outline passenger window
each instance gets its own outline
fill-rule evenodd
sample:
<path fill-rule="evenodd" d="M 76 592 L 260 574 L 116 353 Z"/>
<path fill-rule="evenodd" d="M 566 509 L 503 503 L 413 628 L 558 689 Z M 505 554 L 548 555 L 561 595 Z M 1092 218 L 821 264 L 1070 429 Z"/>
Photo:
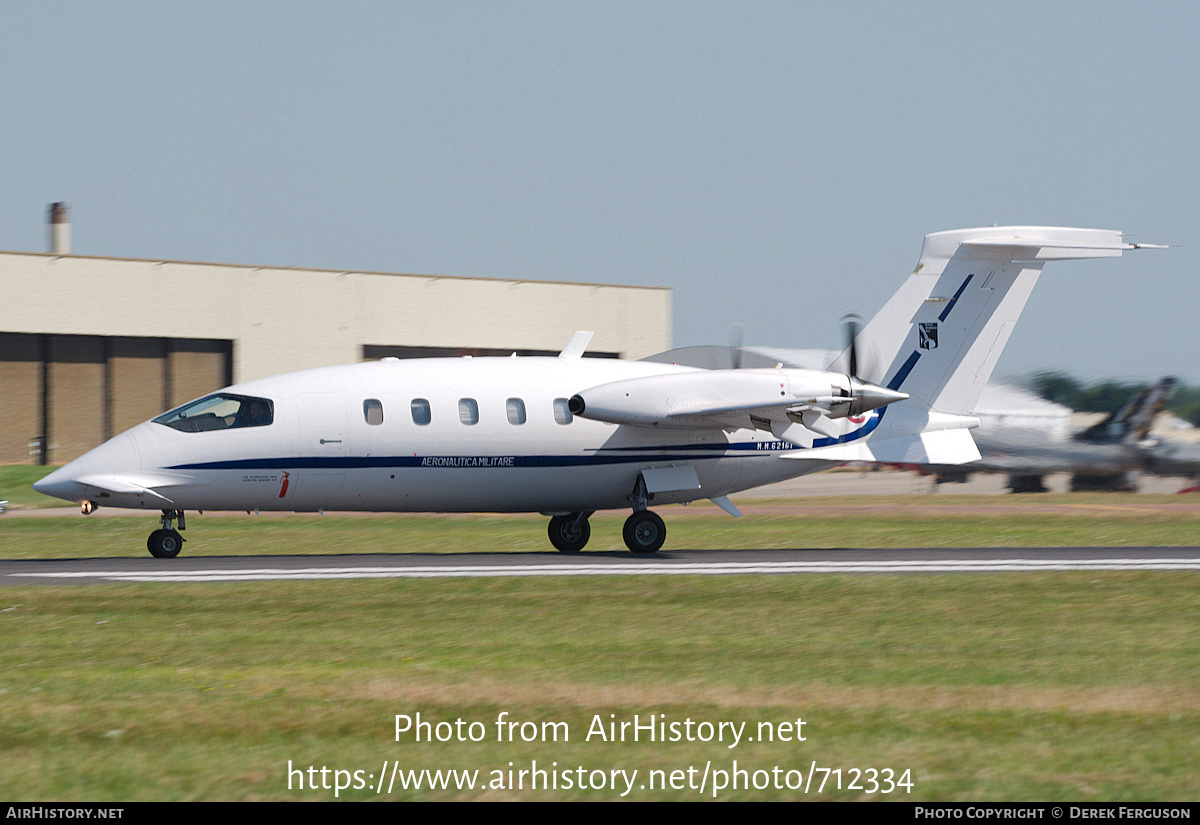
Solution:
<path fill-rule="evenodd" d="M 411 401 L 411 411 L 413 422 L 418 425 L 428 425 L 431 420 L 430 402 L 426 399 L 418 398 Z"/>
<path fill-rule="evenodd" d="M 459 399 L 459 412 L 460 422 L 465 425 L 473 425 L 478 423 L 479 418 L 478 409 L 478 405 L 475 399 L 467 398 Z"/>
<path fill-rule="evenodd" d="M 569 403 L 567 398 L 558 398 L 553 400 L 554 418 L 558 424 L 566 425 L 572 423 L 573 417 L 569 409 Z"/>
<path fill-rule="evenodd" d="M 506 403 L 508 420 L 510 424 L 517 425 L 523 425 L 526 421 L 526 409 L 523 400 L 519 398 L 509 398 Z"/>
<path fill-rule="evenodd" d="M 368 399 L 363 402 L 364 419 L 368 425 L 381 425 L 383 422 L 383 410 L 382 403 L 376 399 Z"/>

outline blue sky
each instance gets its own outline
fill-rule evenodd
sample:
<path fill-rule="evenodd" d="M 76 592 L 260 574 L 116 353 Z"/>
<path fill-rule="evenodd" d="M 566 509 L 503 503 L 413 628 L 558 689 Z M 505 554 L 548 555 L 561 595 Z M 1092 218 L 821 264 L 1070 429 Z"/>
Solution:
<path fill-rule="evenodd" d="M 925 232 L 996 223 L 1053 224 L 1122 229 L 1133 239 L 1177 245 L 1110 260 L 1049 265 L 997 370 L 1003 376 L 1054 367 L 1088 378 L 1152 379 L 1167 373 L 1200 384 L 1198 200 L 1200 189 L 1200 7 L 1186 3 L 1117 3 L 233 2 L 0 2 L 0 249 L 43 251 L 47 203 L 71 204 L 75 253 L 386 271 L 663 285 L 674 288 L 676 344 L 724 343 L 732 323 L 745 322 L 747 345 L 834 347 L 845 311 L 872 314 L 915 265 Z M 187 312 L 181 295 L 170 311 Z"/>

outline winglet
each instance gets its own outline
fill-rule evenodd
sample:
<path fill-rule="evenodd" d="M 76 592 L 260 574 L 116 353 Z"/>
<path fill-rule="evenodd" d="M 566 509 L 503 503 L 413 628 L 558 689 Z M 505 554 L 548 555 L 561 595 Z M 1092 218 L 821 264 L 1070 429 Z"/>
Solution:
<path fill-rule="evenodd" d="M 559 355 L 558 358 L 581 358 L 594 334 L 590 331 L 576 331 Z"/>

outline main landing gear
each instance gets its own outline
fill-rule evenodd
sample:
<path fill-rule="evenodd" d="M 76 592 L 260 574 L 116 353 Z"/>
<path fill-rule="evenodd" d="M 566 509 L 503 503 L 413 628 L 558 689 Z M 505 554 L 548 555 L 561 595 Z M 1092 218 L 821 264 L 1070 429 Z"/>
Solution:
<path fill-rule="evenodd" d="M 634 512 L 626 521 L 623 528 L 623 538 L 630 551 L 637 554 L 650 554 L 659 550 L 665 541 L 666 533 L 665 522 L 655 513 L 648 510 Z"/>
<path fill-rule="evenodd" d="M 649 499 L 643 478 L 639 475 L 633 491 L 628 499 L 635 510 L 624 523 L 623 538 L 629 550 L 636 554 L 649 554 L 658 551 L 665 541 L 666 528 L 662 518 L 647 509 Z M 548 524 L 548 536 L 553 546 L 561 552 L 571 554 L 580 552 L 590 539 L 590 526 L 588 520 L 592 511 L 553 516 Z"/>
<path fill-rule="evenodd" d="M 172 558 L 178 555 L 185 540 L 173 527 L 173 520 L 178 519 L 180 531 L 186 529 L 185 519 L 183 510 L 163 510 L 161 519 L 162 529 L 156 530 L 147 538 L 147 546 L 150 553 L 157 558 Z"/>
<path fill-rule="evenodd" d="M 628 548 L 635 554 L 649 554 L 658 551 L 664 543 L 666 535 L 665 525 L 661 517 L 647 509 L 650 496 L 647 491 L 643 476 L 639 474 L 632 493 L 628 498 L 634 511 L 627 519 L 623 528 L 623 538 Z"/>

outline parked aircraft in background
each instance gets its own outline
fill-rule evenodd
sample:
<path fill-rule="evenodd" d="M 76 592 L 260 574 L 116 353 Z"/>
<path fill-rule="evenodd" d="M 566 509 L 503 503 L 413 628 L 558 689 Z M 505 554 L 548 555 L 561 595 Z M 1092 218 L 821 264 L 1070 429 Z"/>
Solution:
<path fill-rule="evenodd" d="M 1064 415 L 1059 418 L 1020 416 L 1020 398 L 1015 405 L 1011 397 L 1021 395 L 1019 390 L 996 388 L 1005 394 L 978 410 L 982 425 L 972 433 L 981 453 L 981 460 L 968 466 L 928 466 L 920 468 L 923 473 L 939 475 L 939 482 L 964 482 L 970 472 L 1006 473 L 1009 477 L 1009 488 L 1015 492 L 1046 492 L 1045 476 L 1057 473 L 1071 473 L 1071 490 L 1135 490 L 1139 471 L 1168 476 L 1192 476 L 1200 469 L 1200 446 L 1172 444 L 1150 436 L 1150 428 L 1168 401 L 1175 380 L 1167 377 L 1131 398 L 1121 410 L 1078 432 L 1063 431 L 1071 411 L 1060 406 Z M 1017 417 L 1017 423 L 1004 420 Z"/>
<path fill-rule="evenodd" d="M 653 553 L 664 544 L 666 525 L 649 506 L 709 499 L 736 517 L 729 494 L 852 461 L 956 465 L 980 458 L 969 431 L 978 421 L 970 415 L 1046 260 L 1115 257 L 1134 246 L 1114 231 L 1047 227 L 990 227 L 928 234 L 916 269 L 867 326 L 852 330 L 848 346 L 827 369 L 705 369 L 671 364 L 581 358 L 591 333 L 577 333 L 558 357 L 392 360 L 310 370 L 238 384 L 180 407 L 121 434 L 34 484 L 39 492 L 80 502 L 85 513 L 98 505 L 161 510 L 161 526 L 146 542 L 153 556 L 178 555 L 185 510 L 533 511 L 549 516 L 549 541 L 562 552 L 578 552 L 590 538 L 589 516 L 596 510 L 631 508 L 622 536 L 632 552 Z"/>
<path fill-rule="evenodd" d="M 1164 439 L 1160 439 L 1145 447 L 1147 455 L 1142 470 L 1160 475 L 1181 476 L 1190 477 L 1195 483 L 1185 491 L 1192 492 L 1200 491 L 1200 443 L 1195 442 L 1187 443 L 1168 442 Z"/>

